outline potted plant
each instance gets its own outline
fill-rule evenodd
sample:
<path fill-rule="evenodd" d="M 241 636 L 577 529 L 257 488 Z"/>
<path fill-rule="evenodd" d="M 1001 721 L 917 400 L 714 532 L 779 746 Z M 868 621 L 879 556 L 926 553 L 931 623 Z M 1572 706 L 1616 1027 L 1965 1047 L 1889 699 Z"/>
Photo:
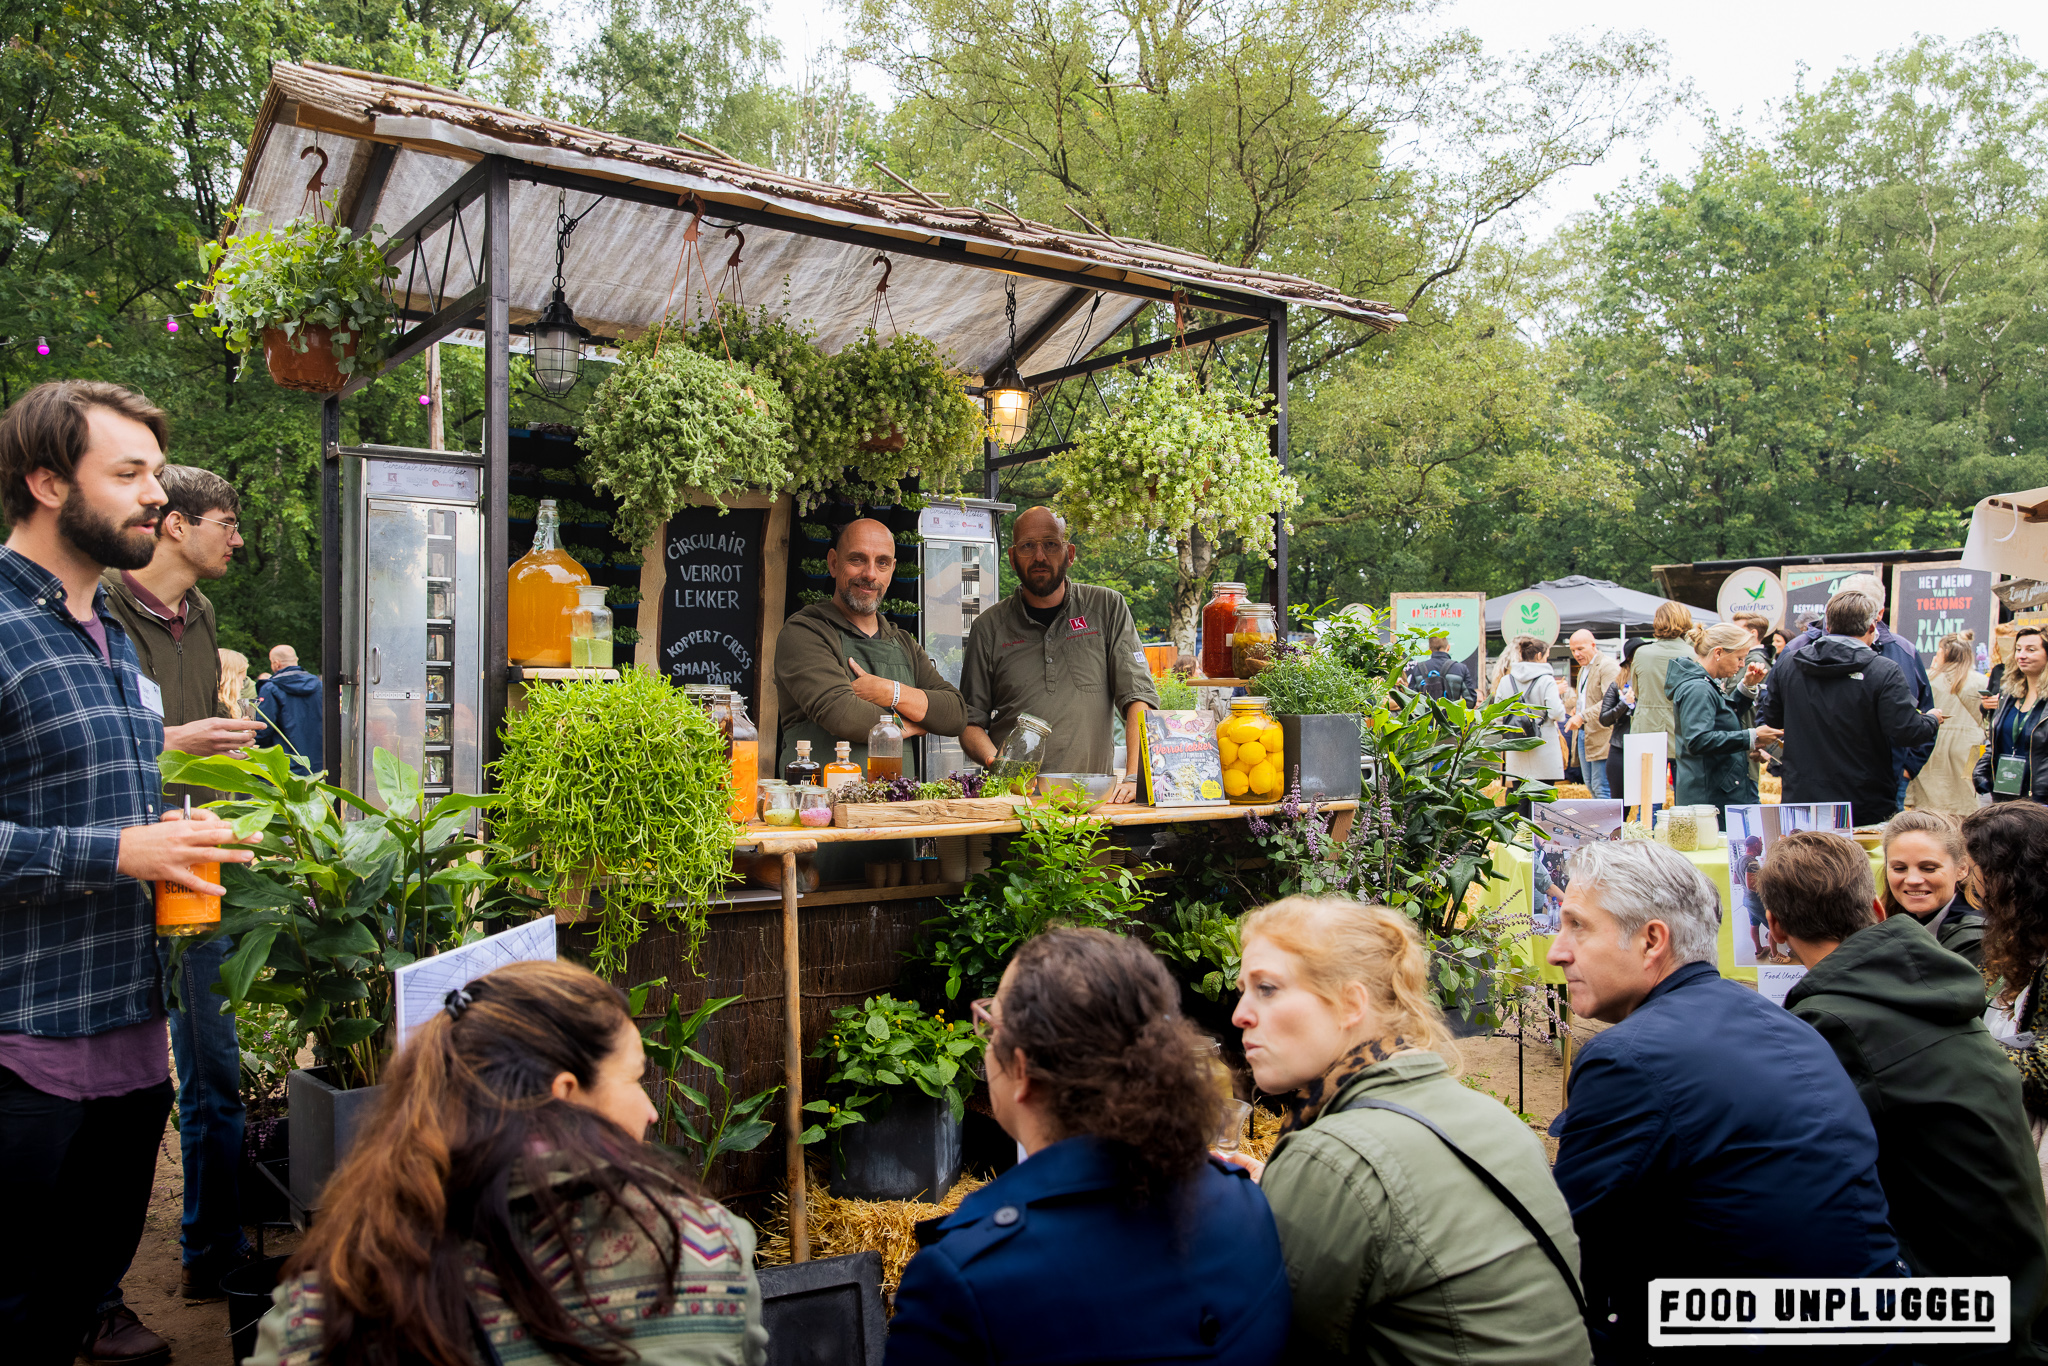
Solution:
<path fill-rule="evenodd" d="M 744 997 L 705 998 L 686 1018 L 679 994 L 671 990 L 666 1011 L 650 1026 L 640 1027 L 647 1059 L 654 1072 L 653 1087 L 659 1116 L 654 1138 L 694 1166 L 700 1183 L 709 1188 L 712 1168 L 722 1154 L 753 1151 L 774 1131 L 775 1123 L 764 1111 L 783 1087 L 777 1084 L 746 1098 L 735 1097 L 724 1067 L 697 1049 L 699 1036 L 706 1023 L 720 1011 Z M 632 987 L 628 992 L 630 1013 L 636 1020 L 642 1017 L 650 992 L 668 985 L 666 977 Z M 685 1072 L 691 1063 L 701 1070 L 709 1084 L 702 1088 L 690 1085 Z"/>
<path fill-rule="evenodd" d="M 461 942 L 477 923 L 539 909 L 526 880 L 501 847 L 463 834 L 470 812 L 493 804 L 494 797 L 453 794 L 426 805 L 418 771 L 379 748 L 372 760 L 382 811 L 353 794 L 292 770 L 282 747 L 253 750 L 246 759 L 163 753 L 164 781 L 210 787 L 229 795 L 212 805 L 241 835 L 260 834 L 253 864 L 222 866 L 223 914 L 217 934 L 234 936 L 237 945 L 221 967 L 221 990 L 233 1005 L 255 1002 L 285 1009 L 294 1038 L 311 1038 L 317 1068 L 289 1074 L 290 1185 L 301 1207 L 316 1208 L 321 1188 L 376 1096 L 393 1012 L 392 970 Z M 344 804 L 358 808 L 357 818 L 343 821 Z"/>
<path fill-rule="evenodd" d="M 396 273 L 372 240 L 310 214 L 276 227 L 246 232 L 228 242 L 210 241 L 200 249 L 208 296 L 194 312 L 217 320 L 212 331 L 237 355 L 262 347 L 273 380 L 284 388 L 323 394 L 337 392 L 350 377 L 381 359 L 388 339 L 392 305 L 384 289 Z"/>
<path fill-rule="evenodd" d="M 593 486 L 618 496 L 613 535 L 627 547 L 647 546 L 670 515 L 694 490 L 719 499 L 750 489 L 780 489 L 791 480 L 790 403 L 777 382 L 766 373 L 672 343 L 656 352 L 653 334 L 621 350 L 621 360 L 593 395 L 583 417 L 584 467 Z"/>
<path fill-rule="evenodd" d="M 810 1101 L 804 1109 L 818 1117 L 801 1136 L 806 1144 L 833 1137 L 832 1184 L 836 1196 L 874 1200 L 932 1199 L 950 1189 L 961 1169 L 961 1127 L 982 1044 L 966 1020 L 946 1020 L 944 1010 L 929 1015 L 918 1005 L 885 994 L 836 1011 L 831 1032 L 810 1056 L 829 1058 L 834 1065 L 826 1083 L 837 1098 Z"/>
<path fill-rule="evenodd" d="M 871 327 L 862 337 L 830 358 L 829 409 L 808 440 L 814 463 L 805 476 L 816 489 L 834 488 L 843 496 L 881 511 L 903 498 L 902 483 L 915 475 L 926 492 L 955 487 L 981 455 L 983 420 L 980 406 L 966 395 L 962 379 L 948 368 L 933 341 L 916 334 L 902 334 L 884 343 Z"/>
<path fill-rule="evenodd" d="M 1307 645 L 1281 644 L 1273 661 L 1251 681 L 1251 691 L 1265 697 L 1284 734 L 1284 785 L 1316 801 L 1356 800 L 1361 790 L 1362 718 L 1382 705 L 1402 667 L 1401 642 L 1383 646 L 1379 640 L 1384 614 L 1369 611 L 1363 616 L 1302 614 L 1315 636 Z"/>
<path fill-rule="evenodd" d="M 681 932 L 686 959 L 695 954 L 710 897 L 731 879 L 735 830 L 729 814 L 731 771 L 723 734 L 705 710 L 665 679 L 643 670 L 624 670 L 617 682 L 576 681 L 528 691 L 525 707 L 505 719 L 502 755 L 493 769 L 499 790 L 493 818 L 495 836 L 512 850 L 533 851 L 535 872 L 549 882 L 551 904 L 581 916 L 592 899 L 598 900 L 593 968 L 608 976 L 623 973 L 627 951 L 651 921 Z"/>

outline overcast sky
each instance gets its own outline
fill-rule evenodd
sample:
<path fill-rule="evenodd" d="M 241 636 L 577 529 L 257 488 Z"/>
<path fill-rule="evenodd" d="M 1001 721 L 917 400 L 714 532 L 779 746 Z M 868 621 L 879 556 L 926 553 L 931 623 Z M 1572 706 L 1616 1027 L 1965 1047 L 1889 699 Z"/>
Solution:
<path fill-rule="evenodd" d="M 1538 48 L 1558 32 L 1649 31 L 1668 45 L 1674 77 L 1691 81 L 1702 104 L 1729 122 L 1755 129 L 1768 125 L 1772 106 L 1792 92 L 1802 63 L 1815 89 L 1842 64 L 1864 63 L 1929 31 L 1954 41 L 1994 28 L 2012 35 L 2032 61 L 2048 66 L 2048 4 L 2041 0 L 1974 0 L 1948 7 L 1893 0 L 1725 0 L 1647 5 L 1634 0 L 1451 0 L 1440 13 L 1442 23 L 1471 29 L 1492 53 Z M 1625 146 L 1604 166 L 1570 174 L 1522 224 L 1537 239 L 1570 214 L 1595 207 L 1595 196 L 1619 185 L 1650 163 L 1677 172 L 1689 167 L 1701 142 L 1701 124 L 1694 115 L 1680 112 L 1643 143 Z M 830 0 L 767 0 L 771 30 L 783 40 L 792 75 L 801 70 L 801 55 L 839 41 L 841 21 Z M 864 91 L 886 102 L 889 84 L 871 69 L 858 77 Z"/>

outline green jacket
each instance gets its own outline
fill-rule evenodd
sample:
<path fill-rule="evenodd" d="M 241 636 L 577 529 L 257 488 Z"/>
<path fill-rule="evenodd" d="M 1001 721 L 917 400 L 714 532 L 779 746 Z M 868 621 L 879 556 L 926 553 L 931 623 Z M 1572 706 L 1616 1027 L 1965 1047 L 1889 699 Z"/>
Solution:
<path fill-rule="evenodd" d="M 1459 1084 L 1434 1053 L 1410 1053 L 1370 1066 L 1339 1090 L 1328 1111 L 1278 1144 L 1260 1182 L 1276 1220 L 1295 1299 L 1288 1362 L 1377 1360 L 1357 1326 L 1363 1315 L 1416 1366 L 1583 1366 L 1592 1359 L 1587 1333 L 1558 1271 L 1525 1228 L 1434 1134 L 1411 1119 L 1384 1111 L 1333 1112 L 1364 1093 L 1427 1115 L 1511 1190 L 1538 1219 L 1576 1272 L 1579 1252 L 1570 1213 L 1553 1180 L 1541 1141 L 1497 1100 Z"/>
<path fill-rule="evenodd" d="M 1670 660 L 1665 673 L 1665 693 L 1671 701 L 1674 717 L 1671 753 L 1676 762 L 1676 801 L 1681 805 L 1710 804 L 1717 806 L 1757 803 L 1758 791 L 1747 758 L 1755 733 L 1740 722 L 1716 683 L 1707 675 L 1695 656 Z"/>
<path fill-rule="evenodd" d="M 1691 644 L 1684 638 L 1654 639 L 1638 649 L 1629 670 L 1638 706 L 1631 719 L 1630 735 L 1645 736 L 1654 731 L 1672 732 L 1675 726 L 1674 710 L 1666 688 L 1667 669 L 1675 661 L 1681 659 L 1695 659 Z"/>
<path fill-rule="evenodd" d="M 221 673 L 214 606 L 196 586 L 187 591 L 186 622 L 181 639 L 174 639 L 166 622 L 140 603 L 119 569 L 108 568 L 101 575 L 111 609 L 134 644 L 142 672 L 162 689 L 163 723 L 168 728 L 231 714 L 219 697 Z M 179 785 L 165 789 L 173 799 L 189 795 L 194 805 L 216 799 L 220 794 L 206 788 Z"/>
<path fill-rule="evenodd" d="M 1983 1025 L 1984 984 L 1966 960 L 1942 948 L 1911 916 L 1898 915 L 1854 934 L 1809 971 L 1787 996 L 1787 1008 L 1816 1028 L 1835 1052 L 1869 1112 L 1879 1141 L 1878 1171 L 1902 1254 L 1916 1276 L 2009 1275 L 2013 1292 L 2013 1342 L 2024 1346 L 2006 1360 L 2048 1360 L 2048 1211 L 2018 1075 Z"/>
<path fill-rule="evenodd" d="M 856 696 L 851 689 L 852 673 L 840 645 L 842 633 L 860 634 L 834 602 L 828 599 L 805 607 L 786 621 L 776 641 L 775 678 L 778 691 L 778 725 L 783 728 L 807 720 L 839 738 L 863 746 L 883 709 Z M 929 733 L 945 736 L 959 736 L 965 724 L 965 710 L 958 689 L 946 680 L 913 635 L 882 617 L 874 640 L 898 643 L 913 667 L 916 687 L 929 694 L 929 710 L 920 725 Z M 830 762 L 832 754 L 813 755 L 820 762 Z"/>

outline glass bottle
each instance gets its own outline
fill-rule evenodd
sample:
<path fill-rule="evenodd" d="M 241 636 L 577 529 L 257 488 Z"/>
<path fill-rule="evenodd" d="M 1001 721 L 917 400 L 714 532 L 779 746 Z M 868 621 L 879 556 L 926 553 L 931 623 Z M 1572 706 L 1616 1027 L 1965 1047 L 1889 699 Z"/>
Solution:
<path fill-rule="evenodd" d="M 733 822 L 745 824 L 753 814 L 759 777 L 758 731 L 746 709 L 743 696 L 735 692 L 732 699 L 732 741 L 731 752 L 732 798 L 729 814 Z"/>
<path fill-rule="evenodd" d="M 1234 677 L 1249 679 L 1264 668 L 1272 659 L 1277 641 L 1274 607 L 1270 604 L 1240 602 L 1230 638 L 1231 663 Z"/>
<path fill-rule="evenodd" d="M 1287 769 L 1282 727 L 1269 713 L 1265 698 L 1253 696 L 1230 699 L 1230 716 L 1216 728 L 1226 795 L 1233 804 L 1259 804 L 1279 801 L 1285 789 Z"/>
<path fill-rule="evenodd" d="M 867 744 L 868 759 L 866 772 L 869 782 L 889 781 L 903 775 L 903 734 L 900 722 L 892 711 L 884 711 L 869 733 Z"/>
<path fill-rule="evenodd" d="M 610 669 L 613 665 L 613 614 L 604 604 L 606 589 L 601 586 L 581 586 L 576 589 L 578 601 L 570 616 L 570 665 L 575 668 Z"/>
<path fill-rule="evenodd" d="M 570 663 L 570 615 L 578 604 L 576 589 L 590 584 L 590 574 L 557 545 L 558 515 L 555 499 L 541 500 L 536 515 L 536 532 L 532 549 L 507 570 L 507 618 L 509 663 L 533 667 L 567 667 Z"/>
<path fill-rule="evenodd" d="M 811 758 L 811 742 L 807 740 L 796 741 L 797 757 L 784 768 L 784 779 L 792 788 L 821 785 L 821 766 Z"/>
<path fill-rule="evenodd" d="M 863 774 L 862 768 L 850 760 L 850 741 L 837 741 L 835 760 L 823 768 L 823 782 L 828 793 L 847 783 L 861 781 Z"/>
<path fill-rule="evenodd" d="M 730 762 L 734 749 L 734 732 L 733 695 L 730 689 L 717 684 L 685 684 L 684 689 L 686 697 L 703 707 L 721 733 L 725 758 Z"/>
<path fill-rule="evenodd" d="M 1031 795 L 1051 731 L 1048 723 L 1032 714 L 1021 714 L 1007 737 L 983 786 L 983 796 L 991 797 L 1013 794 L 1023 796 Z"/>
<path fill-rule="evenodd" d="M 1235 628 L 1238 607 L 1245 597 L 1247 587 L 1243 583 L 1224 581 L 1214 585 L 1211 599 L 1201 612 L 1199 670 L 1203 676 L 1221 678 L 1235 676 L 1230 654 L 1230 637 Z"/>

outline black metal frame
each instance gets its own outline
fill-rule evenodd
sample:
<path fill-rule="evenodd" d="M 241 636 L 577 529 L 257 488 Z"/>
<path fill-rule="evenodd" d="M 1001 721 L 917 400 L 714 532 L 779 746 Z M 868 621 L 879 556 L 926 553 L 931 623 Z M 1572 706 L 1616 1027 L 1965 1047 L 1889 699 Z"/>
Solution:
<path fill-rule="evenodd" d="M 424 316 L 407 307 L 400 316 L 414 321 L 376 371 L 356 377 L 322 406 L 322 639 L 326 681 L 323 735 L 330 766 L 340 754 L 340 686 L 355 682 L 341 670 L 341 553 L 340 406 L 343 399 L 454 332 L 483 320 L 486 373 L 483 450 L 486 475 L 482 557 L 488 573 L 505 562 L 510 429 L 510 185 L 514 180 L 678 210 L 700 203 L 708 219 L 758 226 L 884 252 L 1070 285 L 1076 293 L 1025 339 L 1027 350 L 1072 316 L 1092 294 L 1107 293 L 1223 314 L 1233 321 L 1026 377 L 1034 387 L 1142 362 L 1177 345 L 1197 345 L 1267 330 L 1268 383 L 1275 400 L 1270 440 L 1283 469 L 1288 455 L 1286 304 L 1215 291 L 1175 290 L 971 250 L 963 242 L 920 241 L 846 225 L 811 222 L 749 207 L 487 155 L 389 238 L 388 260 L 407 269 L 406 300 L 421 283 L 434 309 Z M 484 679 L 484 754 L 494 760 L 510 676 L 500 664 Z M 365 231 L 390 167 L 382 146 L 373 155 L 350 225 Z M 984 496 L 995 499 L 998 470 L 1043 459 L 1067 447 L 1063 444 L 1003 456 L 985 441 Z M 1268 597 L 1286 621 L 1288 539 L 1284 520 L 1277 531 L 1275 566 L 1267 576 Z M 485 661 L 506 659 L 506 619 L 501 595 L 485 627 Z M 455 299 L 446 296 L 458 238 L 475 284 Z M 461 216 L 480 199 L 485 206 L 480 265 Z M 428 238 L 451 224 L 438 274 L 424 252 Z"/>

